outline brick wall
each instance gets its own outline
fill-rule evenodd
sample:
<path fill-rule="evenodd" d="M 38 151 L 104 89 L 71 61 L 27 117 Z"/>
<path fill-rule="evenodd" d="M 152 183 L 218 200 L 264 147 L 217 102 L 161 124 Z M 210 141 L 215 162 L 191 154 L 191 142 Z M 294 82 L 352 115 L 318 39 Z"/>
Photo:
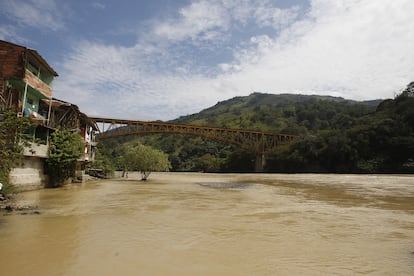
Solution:
<path fill-rule="evenodd" d="M 1 77 L 0 78 L 0 95 L 3 95 L 5 88 L 4 89 L 5 84 L 5 80 Z"/>
<path fill-rule="evenodd" d="M 0 77 L 4 79 L 20 79 L 24 77 L 24 72 L 23 55 L 25 50 L 23 47 L 6 42 L 0 40 Z"/>

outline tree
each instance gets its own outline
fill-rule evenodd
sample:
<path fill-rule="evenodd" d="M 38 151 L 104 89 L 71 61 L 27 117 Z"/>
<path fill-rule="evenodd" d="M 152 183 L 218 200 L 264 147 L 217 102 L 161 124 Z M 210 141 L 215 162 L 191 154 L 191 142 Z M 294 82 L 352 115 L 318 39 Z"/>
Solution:
<path fill-rule="evenodd" d="M 127 146 L 124 154 L 120 158 L 119 162 L 123 168 L 124 172 L 131 170 L 141 171 L 141 179 L 146 180 L 149 176 L 152 171 L 167 171 L 172 167 L 168 159 L 168 155 L 163 152 L 144 145 L 139 143 L 137 144 L 132 144 Z"/>
<path fill-rule="evenodd" d="M 5 111 L 0 114 L 0 183 L 4 184 L 3 188 L 3 192 L 6 193 L 12 192 L 14 190 L 12 185 L 9 181 L 9 176 L 11 171 L 13 167 L 15 167 L 22 156 L 22 151 L 26 140 L 24 134 L 32 125 L 28 118 L 18 117 L 16 113 L 12 111 Z"/>
<path fill-rule="evenodd" d="M 94 159 L 91 164 L 90 169 L 96 169 L 103 172 L 103 175 L 106 177 L 113 176 L 115 170 L 113 162 L 111 162 L 110 158 L 106 155 L 105 154 L 106 149 L 103 143 L 100 143 L 96 149 L 95 155 Z"/>
<path fill-rule="evenodd" d="M 198 166 L 200 171 L 207 172 L 218 172 L 220 169 L 224 159 L 221 159 L 217 157 L 212 154 L 208 153 L 207 153 L 197 159 L 199 164 Z"/>
<path fill-rule="evenodd" d="M 51 137 L 49 152 L 49 157 L 46 161 L 48 168 L 48 172 L 50 179 L 49 187 L 58 187 L 63 185 L 65 180 L 71 177 L 75 174 L 77 160 L 81 157 L 84 147 L 81 136 L 77 133 L 67 129 L 65 130 L 59 130 L 53 133 Z"/>
<path fill-rule="evenodd" d="M 238 148 L 234 148 L 232 152 L 228 155 L 223 165 L 222 166 L 223 171 L 228 172 L 250 172 L 254 171 L 254 169 L 255 155 L 252 153 L 243 149 Z"/>

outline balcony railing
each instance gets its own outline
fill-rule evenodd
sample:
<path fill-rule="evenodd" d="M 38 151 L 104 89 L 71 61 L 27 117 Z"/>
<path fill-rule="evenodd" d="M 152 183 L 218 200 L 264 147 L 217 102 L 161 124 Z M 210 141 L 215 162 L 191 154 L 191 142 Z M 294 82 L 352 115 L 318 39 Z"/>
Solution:
<path fill-rule="evenodd" d="M 24 81 L 25 81 L 32 87 L 42 93 L 45 97 L 50 98 L 52 97 L 52 91 L 51 87 L 44 82 L 30 71 L 26 69 L 25 72 L 25 76 Z"/>

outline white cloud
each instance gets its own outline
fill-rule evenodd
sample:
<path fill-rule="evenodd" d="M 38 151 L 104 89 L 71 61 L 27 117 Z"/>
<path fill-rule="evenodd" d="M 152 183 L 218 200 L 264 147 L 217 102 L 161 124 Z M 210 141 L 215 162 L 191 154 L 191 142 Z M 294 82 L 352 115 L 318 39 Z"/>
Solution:
<path fill-rule="evenodd" d="M 279 29 L 288 25 L 297 17 L 299 11 L 299 7 L 295 7 L 284 9 L 276 8 L 273 1 L 263 0 L 254 1 L 236 0 L 199 0 L 181 9 L 178 18 L 171 19 L 165 22 L 161 22 L 155 26 L 154 33 L 159 37 L 165 38 L 174 41 L 179 41 L 189 39 L 194 41 L 217 40 L 225 39 L 230 35 L 227 31 L 235 24 L 247 24 L 250 20 L 262 27 L 271 27 L 275 29 Z"/>
<path fill-rule="evenodd" d="M 58 6 L 54 0 L 31 0 L 27 1 L 19 0 L 4 0 L 0 5 L 0 13 L 5 14 L 8 18 L 12 20 L 18 25 L 29 26 L 40 29 L 44 28 L 50 30 L 56 31 L 64 27 L 64 24 L 62 18 L 62 14 Z"/>
<path fill-rule="evenodd" d="M 75 103 L 89 115 L 114 116 L 121 118 L 152 119 L 160 119 L 173 118 L 182 112 L 193 113 L 199 111 L 199 106 L 209 103 L 214 104 L 214 100 L 218 95 L 211 99 L 213 88 L 209 79 L 200 75 L 195 75 L 185 71 L 180 74 L 160 73 L 156 74 L 154 62 L 139 45 L 135 47 L 127 48 L 106 46 L 85 42 L 77 45 L 75 52 L 64 63 L 64 72 L 55 83 L 55 97 Z"/>
<path fill-rule="evenodd" d="M 414 78 L 414 64 L 411 62 L 414 58 L 414 23 L 408 10 L 414 10 L 414 1 L 326 1 L 319 0 L 312 2 L 310 17 L 283 31 L 280 36 L 270 40 L 264 36 L 252 39 L 258 45 L 250 50 L 238 52 L 238 62 L 221 66 L 228 67 L 237 67 L 237 72 L 228 73 L 221 79 L 229 85 L 249 88 L 256 91 L 277 92 L 295 92 L 299 91 L 324 94 L 337 94 L 347 98 L 362 99 L 369 99 L 383 97 L 391 97 L 394 92 Z"/>
<path fill-rule="evenodd" d="M 166 22 L 162 22 L 155 26 L 154 31 L 155 34 L 160 37 L 164 37 L 170 40 L 178 41 L 190 38 L 194 40 L 202 39 L 200 40 L 213 39 L 216 37 L 214 30 L 218 29 L 221 30 L 226 30 L 229 26 L 229 21 L 225 9 L 220 5 L 213 2 L 205 1 L 200 1 L 193 3 L 189 6 L 182 8 L 179 13 L 180 14 L 179 18 L 170 20 Z"/>
<path fill-rule="evenodd" d="M 284 10 L 278 8 L 274 8 L 263 6 L 258 6 L 254 12 L 255 17 L 257 22 L 259 26 L 268 27 L 272 27 L 275 29 L 280 29 L 284 27 L 290 25 L 297 16 L 299 9 L 297 6 Z"/>
<path fill-rule="evenodd" d="M 281 27 L 285 27 L 292 23 L 299 14 L 300 8 L 297 6 L 286 8 L 280 8 L 275 6 L 276 1 L 268 0 L 258 0 L 254 1 L 238 0 L 221 0 L 220 2 L 225 8 L 229 17 L 238 22 L 245 25 L 250 21 L 255 22 L 260 27 L 271 27 L 275 29 L 280 29 Z"/>
<path fill-rule="evenodd" d="M 414 0 L 383 0 L 379 1 L 359 0 L 313 0 L 308 15 L 299 20 L 291 21 L 297 16 L 298 8 L 289 8 L 282 12 L 271 5 L 272 1 L 218 1 L 198 1 L 180 10 L 179 17 L 154 25 L 154 30 L 160 40 L 168 39 L 176 44 L 183 40 L 202 41 L 207 44 L 215 37 L 221 38 L 235 29 L 254 23 L 259 27 L 266 25 L 275 29 L 274 35 L 259 33 L 248 40 L 233 46 L 234 58 L 233 62 L 217 62 L 218 75 L 205 74 L 192 64 L 184 61 L 187 53 L 170 52 L 171 44 L 141 41 L 132 47 L 117 47 L 84 42 L 79 44 L 66 60 L 64 69 L 56 83 L 56 96 L 78 104 L 87 114 L 137 119 L 172 119 L 179 116 L 197 112 L 222 100 L 235 96 L 246 95 L 254 91 L 273 93 L 299 93 L 328 94 L 356 99 L 370 99 L 390 97 L 414 78 L 414 23 L 410 11 L 414 10 Z M 269 7 L 269 13 L 258 12 L 264 7 Z"/>
<path fill-rule="evenodd" d="M 16 27 L 11 25 L 7 25 L 3 26 L 0 26 L 0 39 L 2 40 L 6 40 L 10 39 L 16 42 L 17 43 L 26 43 L 27 41 L 27 40 L 19 35 Z"/>
<path fill-rule="evenodd" d="M 106 9 L 106 5 L 104 3 L 98 2 L 94 2 L 91 4 L 93 8 L 100 10 L 102 10 Z"/>

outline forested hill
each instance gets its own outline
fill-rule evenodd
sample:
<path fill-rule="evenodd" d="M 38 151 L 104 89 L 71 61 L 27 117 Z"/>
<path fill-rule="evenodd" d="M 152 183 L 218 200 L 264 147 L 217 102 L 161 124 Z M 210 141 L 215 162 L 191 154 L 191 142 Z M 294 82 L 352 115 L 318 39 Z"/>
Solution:
<path fill-rule="evenodd" d="M 244 97 L 237 97 L 221 102 L 196 114 L 181 117 L 171 122 L 179 123 L 245 129 L 253 129 L 278 133 L 295 134 L 299 136 L 293 143 L 279 147 L 273 152 L 267 154 L 267 161 L 265 169 L 268 172 L 324 172 L 347 173 L 370 173 L 401 172 L 414 173 L 414 96 L 412 90 L 414 83 L 411 83 L 404 91 L 394 99 L 358 102 L 336 97 L 280 94 L 280 95 L 257 93 Z M 175 171 L 238 172 L 254 171 L 254 155 L 235 146 L 225 145 L 204 138 L 175 135 L 152 135 L 134 138 L 145 144 L 159 149 L 169 154 L 169 158 Z M 107 152 L 116 164 L 116 157 L 122 152 L 117 145 L 130 139 L 123 138 L 109 143 Z"/>
<path fill-rule="evenodd" d="M 218 103 L 214 106 L 192 115 L 184 116 L 172 121 L 172 122 L 177 123 L 201 125 L 223 127 L 260 130 L 293 134 L 303 134 L 309 131 L 331 128 L 347 122 L 344 121 L 375 111 L 376 106 L 382 101 L 377 100 L 362 102 L 358 102 L 337 97 L 327 96 L 303 95 L 282 94 L 276 95 L 256 92 L 246 97 L 237 97 L 224 101 Z"/>

